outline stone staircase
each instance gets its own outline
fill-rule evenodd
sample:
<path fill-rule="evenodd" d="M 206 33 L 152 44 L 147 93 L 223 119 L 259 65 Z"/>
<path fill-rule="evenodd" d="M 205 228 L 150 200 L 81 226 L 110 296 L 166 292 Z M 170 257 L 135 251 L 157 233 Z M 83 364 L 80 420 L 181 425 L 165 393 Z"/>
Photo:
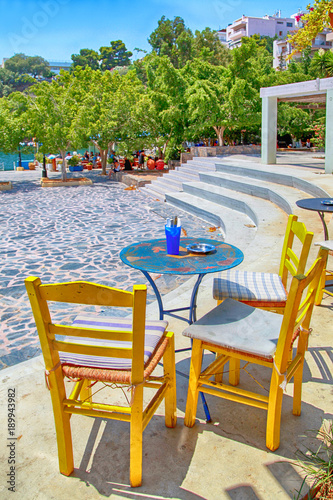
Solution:
<path fill-rule="evenodd" d="M 296 213 L 303 221 L 305 213 L 295 205 L 297 200 L 308 197 L 330 197 L 331 195 L 315 183 L 306 179 L 296 170 L 269 165 L 261 165 L 258 157 L 227 158 L 196 158 L 165 174 L 144 187 L 142 191 L 153 197 L 172 205 L 221 228 L 225 240 L 240 247 L 247 257 L 247 266 L 250 261 L 255 262 L 262 257 L 269 261 L 270 252 L 274 253 L 276 244 L 280 254 L 280 243 L 285 231 L 287 216 L 291 213 Z M 306 213 L 319 232 L 322 227 L 317 213 Z M 257 254 L 260 247 L 260 255 Z"/>

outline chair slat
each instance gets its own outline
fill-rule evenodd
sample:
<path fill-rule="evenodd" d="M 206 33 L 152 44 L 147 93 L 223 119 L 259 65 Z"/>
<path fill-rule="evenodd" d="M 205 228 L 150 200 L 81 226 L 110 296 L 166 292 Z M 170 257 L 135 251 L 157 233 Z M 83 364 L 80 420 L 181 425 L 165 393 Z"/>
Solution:
<path fill-rule="evenodd" d="M 101 411 L 92 409 L 74 408 L 64 407 L 64 413 L 72 414 L 76 414 L 93 417 L 105 418 L 113 420 L 117 420 L 121 421 L 130 422 L 131 420 L 131 415 L 123 414 L 117 412 L 105 411 Z"/>
<path fill-rule="evenodd" d="M 106 404 L 98 403 L 83 402 L 79 400 L 70 398 L 63 401 L 66 406 L 72 407 L 76 407 L 80 408 L 97 410 L 110 411 L 118 413 L 122 413 L 129 414 L 131 413 L 131 408 L 127 406 L 119 406 Z"/>
<path fill-rule="evenodd" d="M 88 282 L 78 282 L 72 282 L 57 284 L 52 284 L 40 285 L 39 290 L 42 299 L 50 301 L 76 303 L 94 305 L 122 307 L 133 307 L 133 293 L 131 292 L 120 290 Z"/>
<path fill-rule="evenodd" d="M 132 341 L 133 337 L 132 331 L 107 330 L 93 329 L 89 329 L 78 327 L 66 326 L 68 325 L 51 324 L 49 327 L 49 332 L 53 335 L 58 335 L 76 337 L 81 337 L 88 338 L 105 340 L 122 341 Z"/>
<path fill-rule="evenodd" d="M 294 264 L 297 269 L 299 263 L 299 259 L 298 257 L 292 249 L 293 248 L 288 248 L 286 253 L 289 258 Z M 287 258 L 286 261 L 288 261 Z"/>
<path fill-rule="evenodd" d="M 53 348 L 61 352 L 66 352 L 88 356 L 99 356 L 108 357 L 123 358 L 128 359 L 132 358 L 132 348 L 120 348 L 100 346 L 85 345 L 72 343 L 63 341 L 52 341 Z"/>

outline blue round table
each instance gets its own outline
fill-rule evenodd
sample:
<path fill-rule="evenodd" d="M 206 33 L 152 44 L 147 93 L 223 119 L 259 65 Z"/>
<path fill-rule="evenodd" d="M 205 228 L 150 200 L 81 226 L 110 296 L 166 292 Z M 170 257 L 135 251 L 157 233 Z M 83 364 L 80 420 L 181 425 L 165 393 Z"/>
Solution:
<path fill-rule="evenodd" d="M 196 321 L 196 301 L 199 286 L 205 274 L 222 271 L 238 266 L 243 260 L 244 256 L 241 250 L 234 246 L 221 241 L 202 238 L 181 238 L 180 245 L 179 255 L 168 255 L 166 249 L 166 239 L 156 239 L 144 241 L 129 245 L 122 250 L 120 254 L 121 260 L 126 264 L 141 271 L 147 279 L 153 288 L 158 302 L 159 307 L 160 319 L 162 320 L 165 314 L 173 316 L 186 321 L 190 324 Z M 162 298 L 154 281 L 148 273 L 190 275 L 199 275 L 193 289 L 189 307 L 167 310 L 163 308 Z M 187 246 L 196 243 L 203 243 L 215 246 L 215 250 L 206 254 L 199 254 L 191 253 L 187 250 Z M 175 314 L 175 312 L 189 310 L 189 320 Z"/>
<path fill-rule="evenodd" d="M 150 283 L 155 293 L 158 302 L 160 318 L 161 321 L 165 314 L 172 316 L 192 324 L 196 319 L 196 302 L 199 286 L 204 276 L 209 273 L 217 272 L 232 268 L 240 264 L 243 260 L 244 256 L 241 250 L 234 246 L 221 241 L 202 238 L 181 238 L 180 243 L 179 255 L 171 255 L 167 254 L 166 245 L 166 238 L 139 242 L 128 246 L 123 249 L 120 254 L 121 260 L 126 264 L 141 271 Z M 162 298 L 154 281 L 151 277 L 149 273 L 191 275 L 199 275 L 193 289 L 189 307 L 180 308 L 165 310 L 163 306 Z M 215 246 L 215 250 L 206 254 L 200 254 L 190 253 L 186 247 L 191 244 L 202 243 Z M 200 393 L 207 422 L 211 421 L 209 410 L 203 393 Z M 179 316 L 173 313 L 188 310 L 189 310 L 189 319 Z M 179 352 L 187 349 L 181 349 Z"/>
<path fill-rule="evenodd" d="M 324 217 L 324 213 L 333 213 L 333 198 L 307 198 L 300 200 L 296 201 L 296 205 L 301 208 L 312 211 L 317 211 L 321 219 L 323 226 L 324 230 L 324 234 L 325 240 L 329 240 L 328 229 Z M 330 203 L 332 204 L 325 204 Z"/>

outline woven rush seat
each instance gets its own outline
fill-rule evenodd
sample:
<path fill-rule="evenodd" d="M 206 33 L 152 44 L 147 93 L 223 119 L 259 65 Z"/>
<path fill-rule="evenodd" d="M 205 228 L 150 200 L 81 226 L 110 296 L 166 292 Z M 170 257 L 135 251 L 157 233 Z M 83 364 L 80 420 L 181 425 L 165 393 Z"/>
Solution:
<path fill-rule="evenodd" d="M 131 379 L 131 373 L 132 359 L 114 358 L 99 356 L 84 355 L 62 352 L 60 358 L 64 375 L 76 379 L 86 379 L 113 382 L 130 383 Z M 161 359 L 168 344 L 168 340 L 164 338 L 161 343 L 161 339 L 168 325 L 168 321 L 146 321 L 145 328 L 144 364 L 144 378 L 149 377 Z M 130 318 L 122 318 L 102 317 L 95 315 L 81 315 L 76 317 L 73 322 L 73 326 L 80 327 L 86 327 L 103 330 L 107 329 L 128 332 L 132 330 L 132 322 Z M 63 337 L 64 340 L 82 344 L 116 347 L 124 344 L 124 342 L 120 342 L 97 339 L 85 339 L 81 337 Z"/>
<path fill-rule="evenodd" d="M 230 270 L 214 279 L 213 284 L 213 296 L 215 300 L 223 300 L 226 298 L 233 298 L 253 305 L 253 302 L 267 302 L 272 306 L 274 305 L 283 307 L 287 299 L 287 293 L 280 277 L 278 274 L 257 272 Z"/>
<path fill-rule="evenodd" d="M 66 363 L 62 365 L 62 370 L 64 375 L 72 379 L 83 379 L 107 382 L 130 384 L 131 382 L 131 370 L 118 370 L 101 368 L 90 366 L 85 367 L 72 365 Z M 148 378 L 161 360 L 169 342 L 168 338 L 164 338 L 157 346 L 155 350 L 147 362 L 144 367 L 144 379 Z"/>

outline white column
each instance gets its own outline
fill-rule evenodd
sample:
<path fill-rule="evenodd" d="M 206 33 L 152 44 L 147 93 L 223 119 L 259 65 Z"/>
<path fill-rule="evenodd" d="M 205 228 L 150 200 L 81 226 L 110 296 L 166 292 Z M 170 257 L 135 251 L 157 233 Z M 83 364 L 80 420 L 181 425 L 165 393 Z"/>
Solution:
<path fill-rule="evenodd" d="M 325 173 L 333 174 L 333 89 L 328 89 L 326 97 L 326 124 L 325 145 Z"/>
<path fill-rule="evenodd" d="M 261 140 L 262 144 L 261 149 L 261 162 L 265 164 L 276 164 L 276 154 L 277 132 L 277 97 L 262 97 L 262 119 Z"/>

